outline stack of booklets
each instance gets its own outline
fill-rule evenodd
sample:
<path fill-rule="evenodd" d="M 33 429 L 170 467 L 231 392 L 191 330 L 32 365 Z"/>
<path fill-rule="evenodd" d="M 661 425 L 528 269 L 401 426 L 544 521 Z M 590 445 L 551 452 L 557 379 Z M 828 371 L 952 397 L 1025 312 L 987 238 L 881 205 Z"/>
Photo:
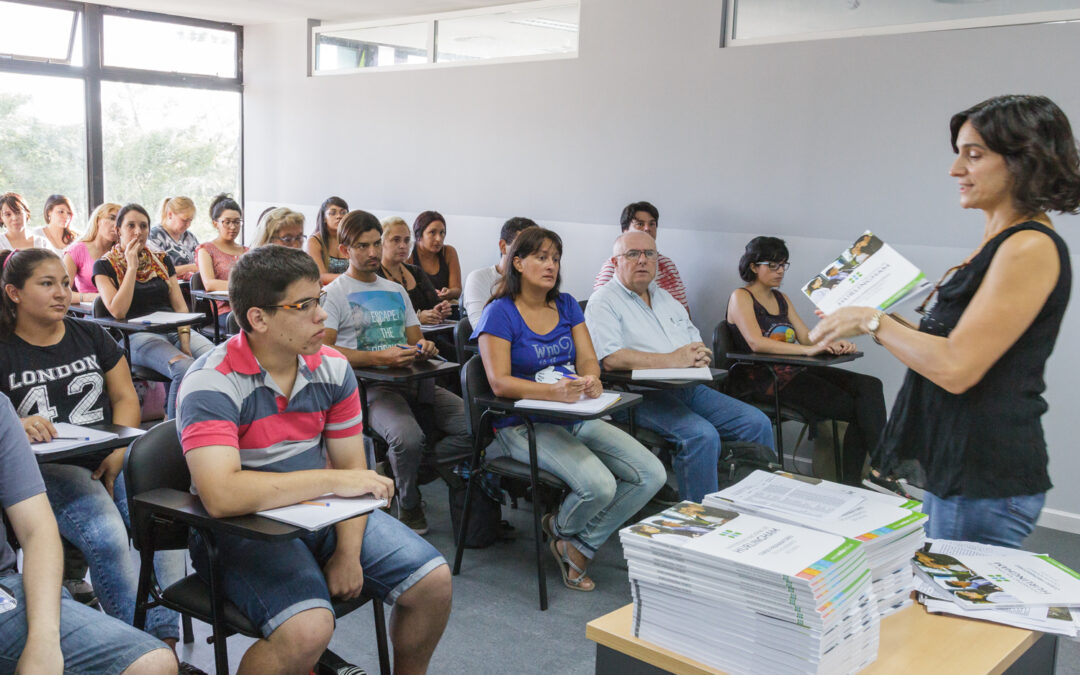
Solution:
<path fill-rule="evenodd" d="M 705 505 L 769 518 L 843 536 L 863 542 L 865 554 L 872 573 L 874 592 L 880 614 L 884 617 L 912 603 L 913 577 L 909 562 L 912 555 L 924 545 L 923 524 L 927 516 L 921 512 L 921 502 L 827 481 L 758 470 L 739 482 L 705 498 Z"/>
<path fill-rule="evenodd" d="M 877 659 L 880 622 L 863 545 L 855 540 L 752 515 L 686 501 L 620 531 L 628 566 L 634 604 L 633 635 L 715 668 L 731 673 L 853 673 Z"/>
<path fill-rule="evenodd" d="M 916 576 L 919 601 L 926 606 L 928 611 L 1005 624 L 1022 628 L 1061 635 L 1076 639 L 1080 634 L 1080 574 L 1047 555 L 983 544 L 942 540 L 928 540 L 912 561 Z"/>

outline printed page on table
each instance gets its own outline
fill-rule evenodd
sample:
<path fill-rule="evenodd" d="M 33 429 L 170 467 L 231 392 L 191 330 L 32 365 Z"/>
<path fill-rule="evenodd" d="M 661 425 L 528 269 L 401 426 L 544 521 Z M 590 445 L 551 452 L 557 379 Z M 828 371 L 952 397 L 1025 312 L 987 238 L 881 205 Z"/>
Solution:
<path fill-rule="evenodd" d="M 42 455 L 65 451 L 91 444 L 118 438 L 118 434 L 111 432 L 66 423 L 56 422 L 54 426 L 57 432 L 57 438 L 49 442 L 34 443 L 30 446 L 36 454 Z"/>
<path fill-rule="evenodd" d="M 866 306 L 885 310 L 927 289 L 930 285 L 922 271 L 898 252 L 868 230 L 804 285 L 801 290 L 819 309 L 827 314 L 846 306 Z"/>

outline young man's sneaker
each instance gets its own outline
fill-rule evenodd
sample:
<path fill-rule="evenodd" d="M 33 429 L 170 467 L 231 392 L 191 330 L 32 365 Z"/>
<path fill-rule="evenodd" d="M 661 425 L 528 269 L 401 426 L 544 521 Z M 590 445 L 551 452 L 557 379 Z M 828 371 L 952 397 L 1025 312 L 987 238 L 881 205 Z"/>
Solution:
<path fill-rule="evenodd" d="M 91 584 L 83 579 L 69 579 L 64 581 L 63 585 L 76 601 L 94 608 L 98 608 L 99 604 L 94 590 Z"/>
<path fill-rule="evenodd" d="M 419 505 L 411 509 L 402 508 L 399 502 L 399 509 L 398 520 L 404 524 L 419 535 L 424 535 L 428 533 L 429 528 L 422 506 Z"/>

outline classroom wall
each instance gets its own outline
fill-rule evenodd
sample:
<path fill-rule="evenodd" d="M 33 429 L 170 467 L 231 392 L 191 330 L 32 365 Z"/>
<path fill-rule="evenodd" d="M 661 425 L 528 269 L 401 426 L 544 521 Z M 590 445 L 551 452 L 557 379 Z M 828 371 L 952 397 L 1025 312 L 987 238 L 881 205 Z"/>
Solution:
<path fill-rule="evenodd" d="M 499 224 L 509 216 L 526 215 L 560 232 L 565 239 L 564 289 L 583 298 L 618 231 L 618 213 L 627 202 L 647 198 L 661 209 L 659 248 L 676 261 L 688 286 L 694 320 L 705 334 L 722 317 L 727 296 L 738 283 L 735 264 L 747 239 L 762 233 L 785 237 L 792 252 L 789 294 L 864 230 L 872 229 L 935 278 L 978 245 L 983 216 L 959 209 L 955 180 L 946 175 L 952 159 L 947 125 L 951 114 L 997 93 L 1048 94 L 1080 125 L 1080 91 L 1066 71 L 1080 56 L 1080 24 L 1021 26 L 720 49 L 720 3 L 710 0 L 583 0 L 579 59 L 307 78 L 305 22 L 263 25 L 245 28 L 245 193 L 249 214 L 272 204 L 294 206 L 312 218 L 323 197 L 339 193 L 354 207 L 407 218 L 432 207 L 448 216 L 449 242 L 458 248 L 465 272 L 495 260 Z M 1054 483 L 1042 524 L 1080 532 L 1080 494 L 1070 484 L 1080 465 L 1070 439 L 1080 408 L 1071 386 L 1080 370 L 1070 337 L 1078 332 L 1078 311 L 1069 312 L 1047 373 L 1049 412 L 1044 418 Z M 862 339 L 865 356 L 853 368 L 882 377 L 890 405 L 905 371 L 879 347 Z M 1056 217 L 1061 232 L 1080 254 L 1077 217 Z M 799 314 L 812 317 L 810 302 L 793 295 Z"/>

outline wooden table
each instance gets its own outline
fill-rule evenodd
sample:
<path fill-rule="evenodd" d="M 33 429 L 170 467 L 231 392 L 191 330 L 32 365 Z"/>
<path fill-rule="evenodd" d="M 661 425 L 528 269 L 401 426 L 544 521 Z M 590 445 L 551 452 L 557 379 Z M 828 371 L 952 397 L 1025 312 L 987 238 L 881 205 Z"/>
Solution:
<path fill-rule="evenodd" d="M 984 673 L 1017 675 L 1052 674 L 1055 667 L 1057 636 L 987 622 L 927 613 L 922 605 L 914 605 L 883 619 L 878 659 L 859 673 L 869 675 L 925 675 L 938 674 L 957 675 Z M 631 636 L 632 606 L 628 605 L 588 623 L 585 636 L 597 643 L 596 674 L 643 675 L 670 672 L 679 675 L 723 675 L 721 671 Z"/>

